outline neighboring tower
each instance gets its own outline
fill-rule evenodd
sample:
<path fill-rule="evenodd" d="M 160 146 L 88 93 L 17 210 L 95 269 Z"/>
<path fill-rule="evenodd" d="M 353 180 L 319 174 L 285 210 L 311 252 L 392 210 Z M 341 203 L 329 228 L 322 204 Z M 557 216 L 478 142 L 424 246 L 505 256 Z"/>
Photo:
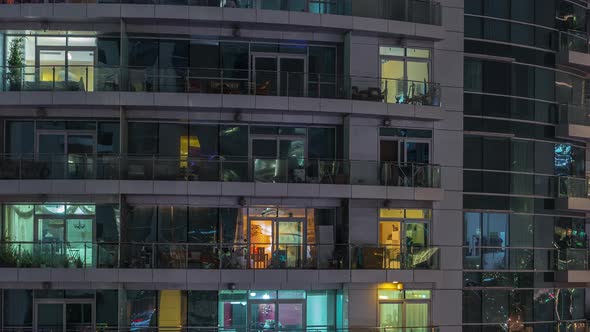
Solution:
<path fill-rule="evenodd" d="M 587 22 L 588 3 L 584 1 L 554 0 L 465 0 L 464 174 L 463 216 L 463 322 L 465 331 L 499 330 L 503 326 L 511 330 L 530 329 L 542 331 L 577 331 L 585 328 L 585 285 L 590 279 L 576 270 L 588 270 L 587 213 L 590 209 L 586 177 L 587 143 L 590 138 L 585 82 L 590 69 Z"/>

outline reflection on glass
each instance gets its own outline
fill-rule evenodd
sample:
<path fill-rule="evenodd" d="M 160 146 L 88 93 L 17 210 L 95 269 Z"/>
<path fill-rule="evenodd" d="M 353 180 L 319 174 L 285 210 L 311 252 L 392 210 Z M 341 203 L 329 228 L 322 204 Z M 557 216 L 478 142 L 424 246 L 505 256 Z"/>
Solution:
<path fill-rule="evenodd" d="M 254 268 L 266 268 L 270 261 L 270 256 L 272 252 L 273 236 L 273 222 L 270 220 L 250 220 L 250 227 L 251 259 L 251 266 Z"/>
<path fill-rule="evenodd" d="M 82 264 L 82 266 L 92 266 L 93 262 L 93 250 L 92 243 L 94 239 L 93 236 L 93 223 L 92 219 L 68 219 L 66 222 L 66 229 L 68 240 L 68 256 L 73 259 L 76 265 Z"/>
<path fill-rule="evenodd" d="M 258 304 L 250 304 L 250 311 L 250 328 L 254 330 L 273 330 L 277 328 L 275 317 L 275 303 L 260 303 Z"/>
<path fill-rule="evenodd" d="M 386 327 L 399 328 L 403 327 L 403 320 L 402 303 L 381 303 L 379 312 L 380 314 L 380 327 Z"/>
<path fill-rule="evenodd" d="M 290 268 L 297 267 L 301 259 L 302 241 L 303 226 L 302 222 L 294 221 L 280 221 L 277 223 L 278 231 L 278 244 L 276 252 L 273 253 L 273 267 L 284 268 Z"/>
<path fill-rule="evenodd" d="M 282 330 L 303 329 L 303 303 L 278 303 L 278 328 Z"/>
<path fill-rule="evenodd" d="M 63 303 L 38 303 L 37 306 L 37 327 L 42 330 L 52 331 L 58 331 L 63 329 Z"/>

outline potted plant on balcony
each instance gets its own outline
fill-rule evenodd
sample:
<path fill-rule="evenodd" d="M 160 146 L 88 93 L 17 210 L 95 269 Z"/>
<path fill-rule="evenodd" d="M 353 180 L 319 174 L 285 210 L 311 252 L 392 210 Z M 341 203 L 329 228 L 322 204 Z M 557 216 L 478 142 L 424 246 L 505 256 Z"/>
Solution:
<path fill-rule="evenodd" d="M 17 260 L 16 254 L 13 248 L 9 245 L 4 245 L 0 247 L 0 267 L 16 267 L 18 263 Z"/>
<path fill-rule="evenodd" d="M 18 91 L 21 89 L 22 79 L 22 73 L 24 65 L 24 37 L 20 37 L 14 39 L 10 42 L 8 59 L 7 60 L 7 64 L 8 68 L 7 73 L 7 79 L 10 91 Z"/>

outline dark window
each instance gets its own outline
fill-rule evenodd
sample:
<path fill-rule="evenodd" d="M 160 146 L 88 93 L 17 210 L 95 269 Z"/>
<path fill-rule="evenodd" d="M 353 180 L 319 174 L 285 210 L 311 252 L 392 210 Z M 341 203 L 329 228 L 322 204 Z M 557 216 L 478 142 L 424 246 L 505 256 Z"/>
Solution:
<path fill-rule="evenodd" d="M 508 320 L 509 312 L 510 292 L 503 290 L 482 290 L 482 299 L 484 299 L 482 309 L 482 322 L 487 323 L 504 323 Z"/>
<path fill-rule="evenodd" d="M 465 16 L 464 20 L 465 28 L 465 37 L 468 38 L 481 38 L 483 37 L 483 33 L 482 18 L 480 17 Z M 469 3 L 469 1 L 466 2 Z"/>
<path fill-rule="evenodd" d="M 119 241 L 119 226 L 117 222 L 117 206 L 112 204 L 96 204 L 96 240 L 99 242 L 115 242 Z"/>
<path fill-rule="evenodd" d="M 481 304 L 482 300 L 481 295 L 481 291 L 477 291 L 463 291 L 463 323 L 481 323 Z"/>
<path fill-rule="evenodd" d="M 509 17 L 509 13 L 510 9 L 509 0 L 484 0 L 484 15 L 489 16 L 508 19 Z"/>
<path fill-rule="evenodd" d="M 189 125 L 189 132 L 190 138 L 188 150 L 190 156 L 202 157 L 207 158 L 219 155 L 218 140 L 219 142 L 219 127 L 216 125 Z"/>
<path fill-rule="evenodd" d="M 152 39 L 129 39 L 128 48 L 129 51 L 128 56 L 128 62 L 129 66 L 149 67 L 157 65 L 158 53 L 158 40 Z"/>
<path fill-rule="evenodd" d="M 129 154 L 153 155 L 158 153 L 158 123 L 141 123 L 137 122 L 135 123 L 129 123 L 128 142 L 128 150 Z"/>
<path fill-rule="evenodd" d="M 111 66 L 118 66 L 120 63 L 120 46 L 119 39 L 111 38 L 97 38 L 96 42 L 97 44 L 97 67 L 104 66 L 106 67 Z M 97 74 L 104 72 L 106 73 L 108 71 L 99 69 Z"/>
<path fill-rule="evenodd" d="M 191 242 L 204 244 L 217 242 L 218 225 L 219 215 L 219 208 L 205 208 L 189 207 L 188 241 Z"/>
<path fill-rule="evenodd" d="M 516 21 L 520 21 L 532 23 L 534 20 L 534 6 L 535 0 L 511 0 L 511 19 Z"/>
<path fill-rule="evenodd" d="M 502 138 L 497 138 L 485 137 L 483 140 L 483 168 L 491 170 L 503 170 L 505 171 L 510 170 L 510 140 Z"/>
<path fill-rule="evenodd" d="M 464 167 L 474 169 L 482 169 L 482 157 L 483 159 L 482 150 L 482 137 L 476 136 L 472 136 L 464 135 Z"/>
<path fill-rule="evenodd" d="M 465 70 L 464 74 L 465 80 L 465 90 L 468 91 L 481 92 L 482 90 L 483 74 L 483 70 L 482 61 L 473 59 L 465 59 L 464 70 Z"/>
<path fill-rule="evenodd" d="M 335 128 L 308 128 L 308 157 L 311 159 L 335 159 Z"/>
<path fill-rule="evenodd" d="M 119 123 L 109 122 L 98 122 L 97 145 L 97 152 L 99 153 L 116 154 L 120 151 L 119 147 L 120 147 Z"/>
<path fill-rule="evenodd" d="M 122 229 L 122 234 L 123 242 L 153 242 L 157 240 L 157 232 L 156 223 L 157 225 L 156 211 L 157 207 L 145 207 L 135 206 L 130 208 L 128 218 L 122 218 L 124 222 Z"/>
<path fill-rule="evenodd" d="M 158 242 L 168 242 L 175 243 L 187 241 L 187 207 L 181 206 L 174 206 L 170 207 L 158 207 Z"/>
<path fill-rule="evenodd" d="M 212 41 L 191 41 L 190 48 L 190 66 L 194 68 L 220 68 L 220 57 L 219 46 L 218 42 Z"/>
<path fill-rule="evenodd" d="M 173 156 L 177 157 L 181 155 L 181 136 L 188 137 L 188 126 L 184 124 L 161 123 L 159 124 L 158 139 L 158 151 L 160 155 Z M 184 147 L 183 152 L 188 151 L 188 147 Z M 188 144 L 188 141 L 185 141 L 184 144 Z"/>
<path fill-rule="evenodd" d="M 26 327 L 32 325 L 32 306 L 33 299 L 31 290 L 14 290 L 4 289 L 4 300 L 3 304 L 4 310 L 4 327 Z"/>
<path fill-rule="evenodd" d="M 218 325 L 218 291 L 212 291 L 200 290 L 198 291 L 188 291 L 188 306 L 187 310 L 188 314 L 188 318 L 187 322 L 188 326 L 203 327 L 214 327 Z"/>
<path fill-rule="evenodd" d="M 483 8 L 482 1 L 484 0 L 468 0 L 470 1 L 465 1 L 465 13 L 468 14 L 481 15 L 483 12 Z"/>
<path fill-rule="evenodd" d="M 528 45 L 532 46 L 535 42 L 534 27 L 528 25 L 513 23 L 511 25 L 511 42 L 517 44 Z"/>
<path fill-rule="evenodd" d="M 509 22 L 505 21 L 502 21 L 494 19 L 484 19 L 484 38 L 486 39 L 507 42 L 509 41 Z"/>
<path fill-rule="evenodd" d="M 96 322 L 97 326 L 106 327 L 118 327 L 118 290 L 96 290 Z"/>
<path fill-rule="evenodd" d="M 222 242 L 225 244 L 231 244 L 240 241 L 238 240 L 244 241 L 244 238 L 238 233 L 241 232 L 238 226 L 240 223 L 238 218 L 241 218 L 241 214 L 239 213 L 239 209 L 233 208 L 220 208 L 219 210 L 221 222 L 222 232 Z"/>
<path fill-rule="evenodd" d="M 7 121 L 6 146 L 6 152 L 10 154 L 25 154 L 30 153 L 31 155 L 34 151 L 35 144 L 34 143 L 34 123 L 31 121 Z"/>

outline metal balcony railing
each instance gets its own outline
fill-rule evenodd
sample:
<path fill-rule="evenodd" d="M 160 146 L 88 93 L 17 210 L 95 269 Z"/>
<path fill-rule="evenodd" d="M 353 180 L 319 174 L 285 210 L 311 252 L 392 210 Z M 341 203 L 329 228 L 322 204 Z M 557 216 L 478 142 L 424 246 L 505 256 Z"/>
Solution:
<path fill-rule="evenodd" d="M 559 177 L 558 186 L 558 193 L 559 197 L 582 198 L 589 198 L 589 178 L 564 177 Z"/>
<path fill-rule="evenodd" d="M 24 180 L 43 179 L 100 180 L 141 180 L 247 182 L 288 183 L 339 184 L 441 188 L 441 169 L 440 165 L 371 161 L 329 160 L 294 158 L 282 159 L 212 156 L 188 157 L 174 157 L 119 155 L 93 155 L 75 154 L 59 155 L 49 154 L 13 155 L 0 155 L 0 179 Z"/>
<path fill-rule="evenodd" d="M 574 30 L 560 32 L 559 38 L 560 44 L 560 51 L 573 51 L 583 53 L 590 53 L 589 40 L 588 33 Z"/>
<path fill-rule="evenodd" d="M 438 247 L 426 246 L 387 246 L 336 244 L 283 244 L 269 243 L 215 244 L 181 243 L 111 243 L 65 242 L 56 240 L 49 242 L 5 242 L 0 244 L 0 267 L 39 268 L 120 268 L 151 269 L 340 269 L 363 269 L 432 270 L 439 269 L 440 252 Z"/>
<path fill-rule="evenodd" d="M 553 271 L 576 270 L 589 270 L 588 258 L 590 251 L 588 248 L 549 248 L 527 247 L 495 246 L 467 246 L 463 248 L 463 266 L 465 270 L 519 271 Z"/>
<path fill-rule="evenodd" d="M 590 126 L 590 108 L 586 105 L 582 105 L 561 104 L 559 107 L 559 124 L 572 124 L 586 126 Z"/>
<path fill-rule="evenodd" d="M 441 106 L 440 85 L 435 83 L 395 79 L 298 72 L 181 67 L 173 68 L 137 67 L 71 66 L 27 66 L 18 68 L 8 67 L 0 67 L 0 91 L 81 91 L 164 92 L 222 94 L 298 97 L 340 99 L 349 99 L 389 103 L 436 106 Z"/>
<path fill-rule="evenodd" d="M 323 14 L 354 16 L 412 22 L 433 25 L 441 25 L 441 6 L 438 2 L 427 0 L 373 0 L 369 7 L 364 0 L 0 0 L 0 4 L 18 4 L 63 3 L 96 3 L 119 4 L 151 4 L 196 6 L 253 9 L 304 12 Z"/>

